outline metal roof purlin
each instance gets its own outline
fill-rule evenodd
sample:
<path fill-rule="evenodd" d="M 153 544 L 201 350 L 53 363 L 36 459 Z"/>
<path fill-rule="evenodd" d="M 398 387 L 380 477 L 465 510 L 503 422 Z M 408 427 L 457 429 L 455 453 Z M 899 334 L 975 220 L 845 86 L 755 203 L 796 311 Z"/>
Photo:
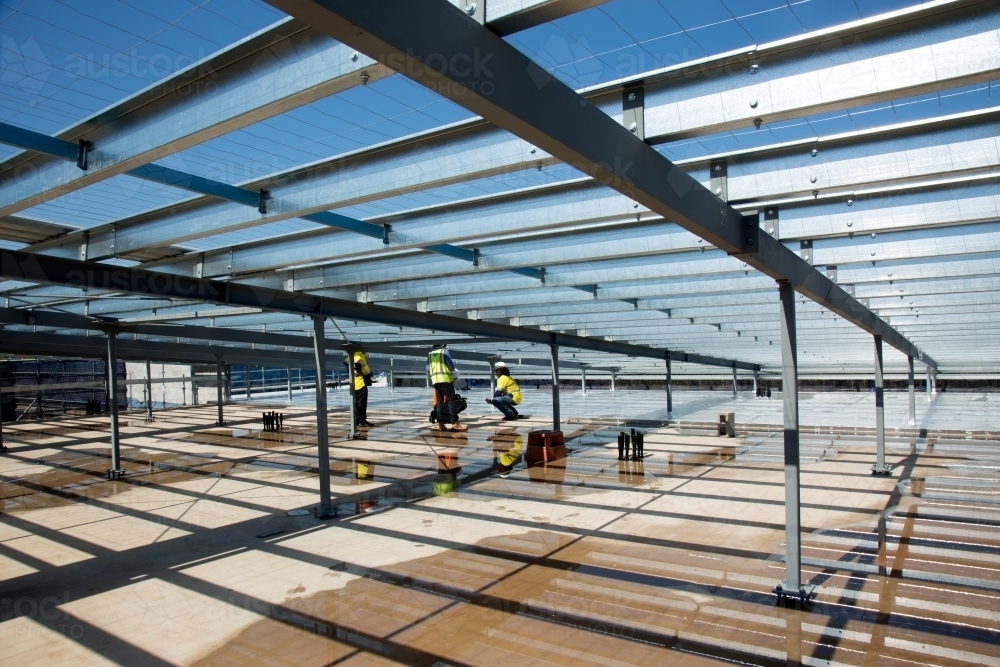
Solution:
<path fill-rule="evenodd" d="M 767 234 L 762 233 L 742 215 L 611 118 L 502 39 L 446 3 L 418 0 L 389 3 L 391 7 L 339 0 L 269 0 L 272 5 L 368 55 L 516 135 L 658 213 L 776 280 L 788 280 L 799 292 L 905 353 L 935 367 L 933 360 L 828 278 Z M 463 62 L 473 54 L 489 60 L 489 68 L 432 68 L 423 62 Z"/>

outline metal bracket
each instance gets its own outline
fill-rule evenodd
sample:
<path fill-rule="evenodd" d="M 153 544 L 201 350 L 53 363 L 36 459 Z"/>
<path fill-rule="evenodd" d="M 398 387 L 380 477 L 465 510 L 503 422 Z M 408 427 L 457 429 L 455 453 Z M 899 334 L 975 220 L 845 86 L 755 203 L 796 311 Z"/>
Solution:
<path fill-rule="evenodd" d="M 389 236 L 392 230 L 391 225 L 387 223 L 384 223 L 382 233 L 382 241 L 384 245 L 388 245 L 390 242 Z"/>
<path fill-rule="evenodd" d="M 718 197 L 724 201 L 728 201 L 728 187 L 727 180 L 728 166 L 726 160 L 724 160 L 710 162 L 710 188 Z"/>
<path fill-rule="evenodd" d="M 480 250 L 477 248 L 473 248 L 472 253 L 473 251 L 473 258 L 472 263 L 474 268 L 479 268 Z"/>
<path fill-rule="evenodd" d="M 816 595 L 816 586 L 812 584 L 804 584 L 796 591 L 789 590 L 784 587 L 784 581 L 775 587 L 772 592 L 777 596 L 779 603 L 791 599 L 795 599 L 802 603 L 810 603 Z"/>
<path fill-rule="evenodd" d="M 119 480 L 123 479 L 126 475 L 126 470 L 118 470 L 110 469 L 106 471 L 107 479 L 112 480 Z"/>
<path fill-rule="evenodd" d="M 485 25 L 486 21 L 485 14 L 485 6 L 486 0 L 451 0 L 452 4 L 459 8 L 468 16 L 481 25 Z"/>
<path fill-rule="evenodd" d="M 267 202 L 270 197 L 269 191 L 265 189 L 260 189 L 259 192 L 258 210 L 260 214 L 267 214 Z"/>
<path fill-rule="evenodd" d="M 339 511 L 338 507 L 332 506 L 326 512 L 321 512 L 320 507 L 314 508 L 314 514 L 315 518 L 319 520 L 323 520 L 333 518 L 337 518 Z"/>
<path fill-rule="evenodd" d="M 546 270 L 543 266 L 543 268 L 539 269 L 540 275 L 540 280 L 541 284 L 545 284 L 546 282 Z"/>
<path fill-rule="evenodd" d="M 779 208 L 771 206 L 765 209 L 764 214 L 764 231 L 776 239 L 779 239 Z"/>
<path fill-rule="evenodd" d="M 892 476 L 892 467 L 888 465 L 884 465 L 881 469 L 877 465 L 873 465 L 871 470 L 871 474 L 873 475 Z"/>
<path fill-rule="evenodd" d="M 77 162 L 77 166 L 82 170 L 88 170 L 89 164 L 89 153 L 92 147 L 92 143 L 81 138 L 78 143 Z"/>
<path fill-rule="evenodd" d="M 644 90 L 641 86 L 624 89 L 622 94 L 623 106 L 623 111 L 622 122 L 624 126 L 641 140 L 645 140 L 644 129 Z"/>
<path fill-rule="evenodd" d="M 828 265 L 826 268 L 826 275 L 829 280 L 834 283 L 837 283 L 837 266 L 833 265 Z"/>
<path fill-rule="evenodd" d="M 812 266 L 813 263 L 813 240 L 803 240 L 800 244 L 800 255 L 802 259 Z"/>
<path fill-rule="evenodd" d="M 742 250 L 742 254 L 754 254 L 759 252 L 759 216 L 755 211 L 752 215 L 743 215 L 743 232 L 741 238 Z"/>

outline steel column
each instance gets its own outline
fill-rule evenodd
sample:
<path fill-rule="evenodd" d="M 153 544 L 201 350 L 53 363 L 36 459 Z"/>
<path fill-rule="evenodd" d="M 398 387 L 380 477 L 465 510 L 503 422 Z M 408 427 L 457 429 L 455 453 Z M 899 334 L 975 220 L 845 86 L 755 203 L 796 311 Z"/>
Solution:
<path fill-rule="evenodd" d="M 667 405 L 667 413 L 668 421 L 672 416 L 672 410 L 673 406 L 672 395 L 672 364 L 668 353 L 666 360 L 666 383 Z"/>
<path fill-rule="evenodd" d="M 490 362 L 489 367 L 490 391 L 490 395 L 491 399 L 495 394 L 496 390 L 496 377 L 493 368 L 493 364 Z M 497 408 L 491 404 L 490 408 L 491 412 L 496 412 Z"/>
<path fill-rule="evenodd" d="M 909 410 L 909 418 L 908 425 L 915 425 L 915 388 L 914 365 L 914 358 L 912 355 L 908 355 L 908 388 Z"/>
<path fill-rule="evenodd" d="M 759 373 L 756 369 L 753 373 L 753 389 L 755 397 L 759 396 L 758 395 L 758 379 Z"/>
<path fill-rule="evenodd" d="M 875 394 L 876 424 L 876 463 L 872 468 L 872 474 L 890 475 L 892 470 L 885 464 L 884 400 L 883 357 L 882 340 L 880 336 L 874 336 L 875 358 Z"/>
<path fill-rule="evenodd" d="M 355 396 L 355 381 L 354 354 L 354 350 L 347 350 L 348 360 L 349 397 L 350 405 L 349 411 L 350 415 L 350 425 L 348 435 L 348 439 L 352 439 L 356 438 L 358 434 L 357 427 L 357 420 Z M 325 376 L 321 378 L 316 381 L 321 382 L 325 385 Z"/>
<path fill-rule="evenodd" d="M 609 375 L 611 375 L 610 389 L 611 393 L 616 391 L 616 373 L 613 372 Z"/>
<path fill-rule="evenodd" d="M 217 357 L 216 369 L 217 391 L 217 426 L 225 426 L 224 415 L 224 398 L 223 375 L 223 363 L 221 357 Z"/>
<path fill-rule="evenodd" d="M 931 369 L 930 365 L 926 365 L 926 376 L 925 385 L 926 399 L 929 403 L 931 400 L 932 391 L 931 384 Z"/>
<path fill-rule="evenodd" d="M 560 413 L 559 390 L 558 355 L 558 345 L 554 344 L 550 344 L 552 367 L 552 374 L 553 386 L 552 391 L 553 413 L 553 430 L 560 430 Z"/>
<path fill-rule="evenodd" d="M 319 483 L 320 491 L 320 503 L 316 511 L 316 518 L 325 519 L 335 513 L 331 505 L 330 488 L 330 468 L 329 443 L 327 417 L 327 398 L 324 378 L 326 369 L 325 338 L 325 318 L 321 316 L 314 316 L 314 359 L 317 379 L 315 396 L 316 409 Z"/>
<path fill-rule="evenodd" d="M 585 396 L 586 394 L 586 369 L 581 367 L 581 387 L 582 395 Z"/>
<path fill-rule="evenodd" d="M 291 368 L 286 367 L 287 393 L 287 399 L 289 404 L 291 404 L 293 400 L 293 395 L 291 373 Z"/>
<path fill-rule="evenodd" d="M 117 393 L 117 365 L 116 332 L 108 331 L 107 336 L 108 353 L 107 357 L 108 381 L 108 399 L 110 422 L 111 448 L 111 468 L 107 474 L 109 478 L 120 478 L 125 474 L 121 467 Z"/>
<path fill-rule="evenodd" d="M 733 395 L 734 400 L 738 397 L 737 386 L 737 370 L 735 365 L 732 370 Z"/>
<path fill-rule="evenodd" d="M 151 363 L 149 358 L 146 358 L 145 363 L 146 377 L 145 390 L 147 398 L 146 403 L 146 416 L 145 421 L 152 422 L 153 420 L 152 404 L 153 400 L 151 388 Z"/>
<path fill-rule="evenodd" d="M 797 351 L 795 307 L 795 293 L 790 282 L 778 280 L 781 313 L 782 388 L 784 421 L 785 514 L 786 542 L 786 578 L 774 591 L 781 597 L 786 596 L 807 599 L 811 593 L 811 588 L 803 585 L 801 579 L 801 566 L 799 442 Z"/>

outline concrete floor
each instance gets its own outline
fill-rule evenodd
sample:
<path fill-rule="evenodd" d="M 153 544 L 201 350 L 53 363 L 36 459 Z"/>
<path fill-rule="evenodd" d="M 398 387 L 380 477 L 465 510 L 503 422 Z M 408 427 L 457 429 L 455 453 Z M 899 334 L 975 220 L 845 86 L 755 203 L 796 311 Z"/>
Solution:
<path fill-rule="evenodd" d="M 915 396 L 916 422 L 919 427 L 930 429 L 1000 431 L 1000 393 L 947 392 L 934 394 L 928 402 L 926 393 L 918 392 Z M 714 422 L 718 412 L 734 412 L 738 424 L 783 424 L 782 392 L 773 390 L 771 399 L 756 399 L 750 392 L 741 392 L 735 400 L 730 391 L 675 391 L 672 418 L 679 421 Z M 667 419 L 666 398 L 663 391 L 621 390 L 614 392 L 589 389 L 585 396 L 579 390 L 562 387 L 560 395 L 561 414 L 565 418 L 584 418 L 658 421 Z M 874 392 L 800 392 L 800 424 L 825 426 L 836 425 L 875 428 Z M 370 387 L 370 406 L 377 409 L 418 411 L 430 407 L 429 392 L 423 388 L 397 388 L 391 394 L 387 386 Z M 887 428 L 907 427 L 909 419 L 909 400 L 907 392 L 885 392 L 885 423 Z M 543 390 L 525 389 L 519 412 L 548 418 L 552 413 L 551 387 Z M 500 414 L 484 402 L 490 391 L 479 389 L 461 393 L 469 399 L 468 414 L 483 416 Z M 350 392 L 331 390 L 328 394 L 330 408 L 347 408 Z M 316 404 L 312 390 L 303 392 L 293 391 L 293 404 L 312 407 Z M 253 402 L 287 402 L 287 391 L 263 395 L 253 394 Z M 242 396 L 236 396 L 236 402 L 246 402 Z"/>
<path fill-rule="evenodd" d="M 871 477 L 872 438 L 813 429 L 802 441 L 803 578 L 819 585 L 816 602 L 804 608 L 777 604 L 771 590 L 784 576 L 784 496 L 780 433 L 763 430 L 736 439 L 717 438 L 695 428 L 648 428 L 645 461 L 618 461 L 615 427 L 577 419 L 567 424 L 570 458 L 547 468 L 526 468 L 522 457 L 507 477 L 497 474 L 496 458 L 523 448 L 527 431 L 546 427 L 544 392 L 526 392 L 531 419 L 507 424 L 470 399 L 467 434 L 433 433 L 426 429 L 426 391 L 374 391 L 366 440 L 344 441 L 345 414 L 331 412 L 333 490 L 340 517 L 320 522 L 307 513 L 317 501 L 316 451 L 310 394 L 274 408 L 289 415 L 283 434 L 260 432 L 260 404 L 227 406 L 228 428 L 214 428 L 214 405 L 162 411 L 151 425 L 136 416 L 123 417 L 126 480 L 107 482 L 108 419 L 97 417 L 4 426 L 10 452 L 0 457 L 0 640 L 5 664 L 406 665 L 696 665 L 734 661 L 750 664 L 865 665 L 962 664 L 999 665 L 1000 581 L 1000 435 L 973 431 L 996 430 L 994 395 L 946 394 L 918 403 L 919 438 L 889 437 L 887 459 L 895 468 L 892 478 Z M 693 392 L 678 395 L 674 414 L 689 422 L 713 421 L 717 411 L 735 411 L 741 423 L 780 423 L 780 400 L 758 401 Z M 562 414 L 653 419 L 660 409 L 655 392 L 591 393 L 564 392 Z M 868 426 L 872 395 L 802 396 L 802 424 Z M 890 427 L 907 421 L 905 393 L 887 397 Z"/>

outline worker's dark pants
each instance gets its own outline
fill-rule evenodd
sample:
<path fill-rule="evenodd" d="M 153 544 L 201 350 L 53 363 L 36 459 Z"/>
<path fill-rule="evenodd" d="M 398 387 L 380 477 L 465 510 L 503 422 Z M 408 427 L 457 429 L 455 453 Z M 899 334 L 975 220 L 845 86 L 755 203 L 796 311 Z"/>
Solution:
<path fill-rule="evenodd" d="M 354 398 L 355 402 L 356 420 L 356 425 L 367 423 L 368 387 L 365 386 L 360 389 L 356 389 Z"/>
<path fill-rule="evenodd" d="M 497 391 L 491 401 L 492 405 L 500 410 L 506 417 L 511 418 L 518 414 L 512 397 L 504 393 Z"/>
<path fill-rule="evenodd" d="M 433 386 L 436 393 L 437 402 L 436 407 L 438 422 L 452 424 L 458 423 L 459 420 L 458 413 L 454 411 L 454 404 L 452 400 L 456 395 L 453 383 L 447 382 L 445 383 L 435 383 Z"/>

